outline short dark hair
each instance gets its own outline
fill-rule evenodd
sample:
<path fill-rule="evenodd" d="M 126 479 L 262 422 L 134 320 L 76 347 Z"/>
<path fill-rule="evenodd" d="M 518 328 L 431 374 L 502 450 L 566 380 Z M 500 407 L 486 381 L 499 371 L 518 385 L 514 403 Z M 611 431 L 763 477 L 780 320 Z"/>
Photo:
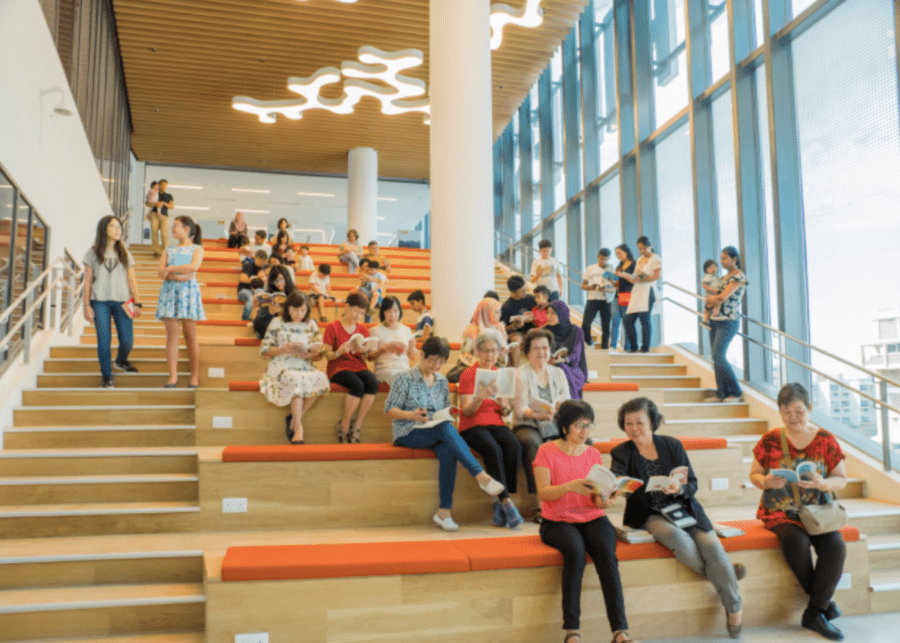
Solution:
<path fill-rule="evenodd" d="M 328 263 L 323 263 L 318 266 L 318 272 L 326 276 L 330 275 L 331 271 L 331 267 Z"/>
<path fill-rule="evenodd" d="M 265 284 L 264 280 L 259 277 L 255 277 L 250 280 L 249 284 L 252 289 L 255 290 L 264 288 Z"/>
<path fill-rule="evenodd" d="M 370 265 L 370 260 L 366 258 L 363 258 L 358 264 L 360 268 L 366 267 Z"/>
<path fill-rule="evenodd" d="M 655 433 L 664 419 L 657 406 L 651 399 L 644 397 L 639 397 L 631 400 L 622 405 L 619 410 L 617 419 L 619 428 L 623 431 L 625 430 L 625 416 L 637 412 L 644 411 L 647 415 L 650 421 L 652 431 Z"/>
<path fill-rule="evenodd" d="M 428 357 L 439 355 L 445 360 L 449 358 L 450 350 L 449 342 L 444 338 L 436 336 L 432 336 L 423 342 L 422 347 L 423 358 L 427 359 Z"/>
<path fill-rule="evenodd" d="M 151 190 L 153 187 L 158 185 L 158 181 L 152 181 L 150 185 Z"/>
<path fill-rule="evenodd" d="M 611 251 L 607 248 L 601 248 L 598 252 L 598 256 L 603 256 L 607 257 L 611 256 Z"/>
<path fill-rule="evenodd" d="M 595 417 L 592 406 L 583 400 L 565 400 L 559 407 L 554 416 L 553 420 L 560 434 L 564 439 L 567 435 L 570 427 L 580 419 L 585 418 L 592 422 L 594 421 Z"/>
<path fill-rule="evenodd" d="M 811 409 L 811 402 L 808 390 L 801 383 L 787 383 L 780 390 L 777 397 L 777 403 L 780 408 L 789 405 L 795 401 L 799 401 L 803 403 L 807 409 Z"/>
<path fill-rule="evenodd" d="M 490 298 L 495 300 L 499 302 L 500 300 L 499 294 L 496 291 L 492 290 L 487 290 L 484 295 L 483 298 Z"/>
<path fill-rule="evenodd" d="M 517 275 L 512 275 L 507 281 L 507 287 L 510 292 L 513 292 L 519 290 L 525 286 L 525 281 L 522 277 Z"/>
<path fill-rule="evenodd" d="M 262 229 L 257 229 L 254 234 L 255 234 L 255 237 L 260 238 L 260 237 L 264 239 L 267 235 L 266 231 Z"/>
<path fill-rule="evenodd" d="M 394 296 L 390 295 L 383 298 L 379 308 L 379 317 L 381 322 L 384 322 L 386 314 L 392 307 L 396 306 L 402 318 L 402 307 L 398 298 Z"/>
<path fill-rule="evenodd" d="M 652 247 L 652 244 L 647 236 L 643 235 L 636 240 L 636 244 L 638 244 L 642 245 L 646 247 Z"/>
<path fill-rule="evenodd" d="M 718 265 L 716 261 L 712 259 L 707 259 L 703 264 L 702 272 L 703 270 L 704 274 L 710 266 L 714 265 Z"/>
<path fill-rule="evenodd" d="M 308 251 L 310 250 L 309 246 L 305 245 L 301 245 L 300 248 L 300 250 L 306 249 Z"/>
<path fill-rule="evenodd" d="M 543 328 L 533 328 L 527 332 L 523 340 L 522 347 L 523 354 L 527 356 L 534 341 L 541 338 L 547 339 L 550 350 L 554 351 L 554 338 L 551 332 Z"/>
<path fill-rule="evenodd" d="M 368 242 L 367 247 L 371 247 L 373 245 L 378 245 L 378 242 L 375 240 L 371 240 L 373 241 Z"/>
<path fill-rule="evenodd" d="M 258 250 L 254 255 L 254 259 L 260 259 L 265 261 L 268 260 L 269 256 L 266 252 L 265 250 Z"/>
<path fill-rule="evenodd" d="M 540 249 L 548 248 L 552 248 L 553 246 L 552 242 L 548 239 L 544 239 L 539 242 L 538 247 Z"/>
<path fill-rule="evenodd" d="M 536 296 L 539 293 L 544 294 L 549 300 L 550 293 L 550 289 L 543 285 L 538 285 L 533 291 Z"/>
<path fill-rule="evenodd" d="M 311 313 L 311 309 L 309 305 L 309 301 L 307 295 L 298 290 L 294 290 L 287 297 L 284 304 L 282 314 L 283 321 L 287 322 L 291 321 L 291 317 L 289 311 L 290 308 L 299 308 L 305 305 L 306 307 L 306 313 L 301 321 L 304 322 L 308 321 Z"/>
<path fill-rule="evenodd" d="M 159 183 L 163 183 L 164 182 L 168 184 L 168 183 L 167 179 L 163 179 L 165 178 L 159 180 Z"/>
<path fill-rule="evenodd" d="M 357 230 L 353 229 L 349 229 L 347 232 L 347 237 L 349 240 L 349 237 L 352 233 L 354 236 L 354 241 L 358 240 L 359 236 Z"/>
<path fill-rule="evenodd" d="M 275 265 L 279 265 L 284 263 L 284 259 L 282 255 L 280 253 L 273 251 L 269 257 L 268 258 L 271 265 L 272 260 L 277 260 L 279 263 Z"/>
<path fill-rule="evenodd" d="M 369 299 L 364 295 L 358 292 L 355 292 L 348 295 L 345 302 L 347 306 L 350 306 L 359 308 L 368 309 L 369 303 Z"/>
<path fill-rule="evenodd" d="M 417 289 L 410 293 L 407 298 L 407 301 L 411 303 L 415 301 L 421 301 L 424 305 L 425 301 L 425 294 L 421 289 Z"/>

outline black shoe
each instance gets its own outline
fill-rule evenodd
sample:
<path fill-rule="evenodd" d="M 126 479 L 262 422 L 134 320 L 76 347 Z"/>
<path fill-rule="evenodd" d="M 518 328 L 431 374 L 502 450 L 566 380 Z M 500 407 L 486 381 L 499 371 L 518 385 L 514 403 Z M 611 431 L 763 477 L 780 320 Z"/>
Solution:
<path fill-rule="evenodd" d="M 115 388 L 114 386 L 114 382 L 112 377 L 108 378 L 103 378 L 102 382 L 100 387 L 105 389 L 110 388 Z"/>
<path fill-rule="evenodd" d="M 114 361 L 112 366 L 114 370 L 122 372 L 137 373 L 138 371 L 130 362 L 126 361 L 122 363 Z"/>
<path fill-rule="evenodd" d="M 831 621 L 841 617 L 842 613 L 833 600 L 828 607 L 824 612 L 825 618 L 829 621 Z"/>
<path fill-rule="evenodd" d="M 835 641 L 842 641 L 844 637 L 841 631 L 833 625 L 827 620 L 823 611 L 815 608 L 807 608 L 803 614 L 801 622 L 802 627 L 818 634 L 827 639 Z"/>
<path fill-rule="evenodd" d="M 292 413 L 285 418 L 286 429 L 285 434 L 289 442 L 293 441 L 294 432 L 291 427 L 292 419 Z"/>

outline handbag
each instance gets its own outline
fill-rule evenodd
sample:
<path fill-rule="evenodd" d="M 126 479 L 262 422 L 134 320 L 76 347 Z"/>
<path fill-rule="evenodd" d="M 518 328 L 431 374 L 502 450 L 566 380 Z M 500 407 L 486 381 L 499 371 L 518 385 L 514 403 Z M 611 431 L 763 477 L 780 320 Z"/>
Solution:
<path fill-rule="evenodd" d="M 617 296 L 618 304 L 620 306 L 628 306 L 630 302 L 631 292 L 619 292 Z"/>
<path fill-rule="evenodd" d="M 819 535 L 839 530 L 846 523 L 847 515 L 845 508 L 833 497 L 824 505 L 806 505 L 801 503 L 798 484 L 788 482 L 791 486 L 794 498 L 794 503 L 797 508 L 801 522 L 806 530 L 811 535 Z M 783 452 L 782 461 L 784 467 L 793 470 L 793 459 L 791 458 L 786 436 L 786 431 L 783 427 L 780 432 Z"/>
<path fill-rule="evenodd" d="M 445 378 L 446 377 L 449 383 L 454 383 L 458 384 L 461 375 L 469 366 L 464 362 L 460 359 L 446 374 Z"/>

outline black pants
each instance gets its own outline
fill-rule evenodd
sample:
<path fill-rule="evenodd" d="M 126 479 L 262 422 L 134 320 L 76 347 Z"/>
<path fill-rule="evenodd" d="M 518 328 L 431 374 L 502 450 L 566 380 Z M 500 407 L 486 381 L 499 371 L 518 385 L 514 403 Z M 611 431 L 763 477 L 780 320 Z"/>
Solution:
<path fill-rule="evenodd" d="M 628 629 L 623 593 L 616 554 L 616 531 L 606 516 L 584 523 L 573 523 L 550 521 L 545 518 L 540 527 L 540 536 L 544 543 L 559 550 L 563 556 L 562 591 L 563 629 L 580 630 L 580 602 L 584 569 L 586 564 L 585 553 L 590 554 L 599 577 L 608 619 L 613 632 Z"/>
<path fill-rule="evenodd" d="M 504 425 L 493 425 L 471 427 L 459 433 L 467 445 L 482 457 L 485 471 L 495 479 L 503 484 L 506 489 L 499 496 L 500 500 L 508 498 L 510 493 L 515 493 L 517 489 L 518 471 L 522 458 L 522 449 L 519 441 L 510 429 Z"/>
<path fill-rule="evenodd" d="M 649 352 L 651 328 L 650 323 L 650 311 L 644 312 L 627 314 L 624 318 L 623 323 L 625 328 L 626 338 L 631 347 L 632 352 L 636 352 L 638 346 L 636 328 L 636 322 L 640 319 L 642 331 L 642 339 L 640 348 L 641 352 Z"/>
<path fill-rule="evenodd" d="M 528 492 L 535 495 L 537 491 L 533 468 L 533 462 L 537 454 L 539 447 L 546 441 L 553 438 L 544 439 L 537 428 L 529 425 L 522 425 L 514 427 L 514 432 L 521 445 L 523 466 Z"/>
<path fill-rule="evenodd" d="M 772 530 L 780 540 L 783 554 L 787 563 L 797 578 L 801 586 L 809 596 L 808 606 L 824 611 L 828 608 L 842 573 L 846 554 L 846 548 L 842 535 L 837 531 L 815 536 L 809 534 L 805 529 L 790 523 L 773 526 Z M 810 547 L 815 549 L 817 556 L 817 564 L 813 565 Z"/>
<path fill-rule="evenodd" d="M 585 343 L 591 346 L 593 342 L 591 332 L 592 323 L 599 311 L 601 322 L 601 348 L 606 350 L 609 346 L 610 318 L 611 318 L 610 305 L 605 299 L 598 300 L 588 300 L 585 305 L 582 327 L 584 333 Z"/>
<path fill-rule="evenodd" d="M 229 236 L 227 244 L 228 248 L 240 248 L 240 238 L 245 235 L 238 233 L 237 234 L 233 234 Z"/>
<path fill-rule="evenodd" d="M 361 398 L 365 395 L 376 395 L 378 388 L 378 382 L 374 374 L 367 370 L 356 372 L 345 370 L 335 374 L 330 378 L 330 382 L 344 387 L 348 390 L 348 394 L 354 397 Z"/>

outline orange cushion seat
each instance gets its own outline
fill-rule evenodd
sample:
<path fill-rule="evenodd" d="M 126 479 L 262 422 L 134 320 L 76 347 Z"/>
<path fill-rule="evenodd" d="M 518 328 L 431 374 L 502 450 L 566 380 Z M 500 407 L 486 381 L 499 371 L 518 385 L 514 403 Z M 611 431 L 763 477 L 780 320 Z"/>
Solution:
<path fill-rule="evenodd" d="M 581 390 L 584 392 L 634 392 L 639 391 L 639 386 L 637 383 L 623 382 L 593 382 L 591 383 L 586 383 Z"/>
<path fill-rule="evenodd" d="M 419 541 L 415 542 L 392 542 L 353 544 L 333 544 L 233 547 L 227 549 L 222 568 L 222 581 L 270 580 L 349 577 L 459 572 L 469 571 L 469 561 L 464 553 L 447 541 Z"/>
<path fill-rule="evenodd" d="M 249 322 L 244 320 L 228 320 L 209 319 L 198 321 L 198 325 L 205 326 L 241 327 L 245 327 L 246 328 Z"/>
<path fill-rule="evenodd" d="M 263 341 L 258 339 L 253 338 L 234 338 L 234 346 L 246 346 L 259 347 Z"/>
<path fill-rule="evenodd" d="M 271 462 L 316 461 L 373 460 L 386 460 L 413 459 L 415 449 L 395 446 L 389 443 L 377 443 L 375 444 L 334 444 L 304 445 L 300 448 L 296 445 L 233 445 L 225 448 L 222 455 L 223 462 Z"/>

